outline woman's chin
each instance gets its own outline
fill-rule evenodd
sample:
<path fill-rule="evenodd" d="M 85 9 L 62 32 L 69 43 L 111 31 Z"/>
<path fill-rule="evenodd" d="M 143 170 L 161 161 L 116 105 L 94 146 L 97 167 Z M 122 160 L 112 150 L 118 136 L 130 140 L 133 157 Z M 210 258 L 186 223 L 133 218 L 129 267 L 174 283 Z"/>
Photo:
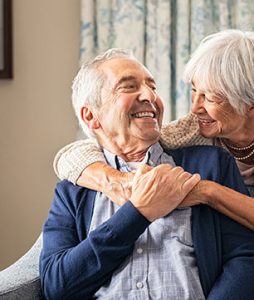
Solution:
<path fill-rule="evenodd" d="M 204 130 L 200 129 L 199 131 L 200 135 L 206 138 L 215 138 L 219 136 L 219 132 L 218 131 L 214 132 L 216 131 Z"/>

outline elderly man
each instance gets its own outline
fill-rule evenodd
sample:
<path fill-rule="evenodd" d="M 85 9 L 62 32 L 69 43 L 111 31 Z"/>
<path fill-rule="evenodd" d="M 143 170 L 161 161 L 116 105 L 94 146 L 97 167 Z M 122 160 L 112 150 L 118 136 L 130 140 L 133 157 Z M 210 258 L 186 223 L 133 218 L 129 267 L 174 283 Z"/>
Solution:
<path fill-rule="evenodd" d="M 102 193 L 76 186 L 66 181 L 62 181 L 57 185 L 53 202 L 44 229 L 44 242 L 40 264 L 42 287 L 47 299 L 89 299 L 95 297 L 99 299 L 206 299 L 252 299 L 254 294 L 254 233 L 206 206 L 196 206 L 192 208 L 178 208 L 185 197 L 200 180 L 199 173 L 203 179 L 213 180 L 246 194 L 244 185 L 232 158 L 221 149 L 210 147 L 192 147 L 174 150 L 163 149 L 158 143 L 163 113 L 163 104 L 156 90 L 155 81 L 148 70 L 126 51 L 112 49 L 82 67 L 73 83 L 73 104 L 78 118 L 83 129 L 95 137 L 102 148 L 108 163 L 121 171 L 137 169 L 133 184 L 131 199 L 119 208 Z"/>

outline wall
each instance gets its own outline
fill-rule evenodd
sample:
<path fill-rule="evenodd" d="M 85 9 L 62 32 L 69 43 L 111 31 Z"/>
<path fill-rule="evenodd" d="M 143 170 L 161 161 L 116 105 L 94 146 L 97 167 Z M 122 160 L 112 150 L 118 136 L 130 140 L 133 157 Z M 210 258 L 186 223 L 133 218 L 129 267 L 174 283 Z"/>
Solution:
<path fill-rule="evenodd" d="M 75 138 L 76 128 L 76 120 L 71 106 L 70 95 L 71 82 L 78 68 L 79 44 L 79 0 L 13 0 L 14 80 L 0 80 L 0 221 L 0 270 L 12 263 L 29 249 L 40 233 L 43 222 L 46 217 L 52 198 L 54 186 L 57 180 L 53 172 L 52 163 L 54 156 L 58 149 Z"/>

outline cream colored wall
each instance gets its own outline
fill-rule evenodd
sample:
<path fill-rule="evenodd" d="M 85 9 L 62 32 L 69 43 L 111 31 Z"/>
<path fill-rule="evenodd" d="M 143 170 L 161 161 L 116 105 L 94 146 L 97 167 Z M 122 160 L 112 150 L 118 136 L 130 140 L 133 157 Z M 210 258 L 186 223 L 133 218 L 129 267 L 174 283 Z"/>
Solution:
<path fill-rule="evenodd" d="M 39 234 L 52 199 L 53 189 L 57 179 L 53 173 L 52 164 L 54 155 L 59 148 L 75 138 L 76 124 L 70 101 L 70 88 L 71 82 L 78 68 L 79 44 L 79 0 L 13 0 L 14 80 L 0 80 L 0 224 L 0 270 L 12 263 L 29 249 Z"/>

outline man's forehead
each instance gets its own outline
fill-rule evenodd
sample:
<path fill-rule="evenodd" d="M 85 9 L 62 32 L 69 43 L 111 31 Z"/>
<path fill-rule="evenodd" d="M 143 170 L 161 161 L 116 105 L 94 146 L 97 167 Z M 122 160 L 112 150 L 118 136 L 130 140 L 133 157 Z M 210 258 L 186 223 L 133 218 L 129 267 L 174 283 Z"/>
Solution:
<path fill-rule="evenodd" d="M 106 75 L 113 76 L 119 79 L 123 78 L 128 79 L 133 79 L 137 78 L 141 76 L 150 81 L 154 82 L 154 78 L 153 77 L 147 68 L 139 62 L 133 59 L 125 58 L 115 58 L 104 62 L 101 66 L 101 67 L 103 71 Z"/>

